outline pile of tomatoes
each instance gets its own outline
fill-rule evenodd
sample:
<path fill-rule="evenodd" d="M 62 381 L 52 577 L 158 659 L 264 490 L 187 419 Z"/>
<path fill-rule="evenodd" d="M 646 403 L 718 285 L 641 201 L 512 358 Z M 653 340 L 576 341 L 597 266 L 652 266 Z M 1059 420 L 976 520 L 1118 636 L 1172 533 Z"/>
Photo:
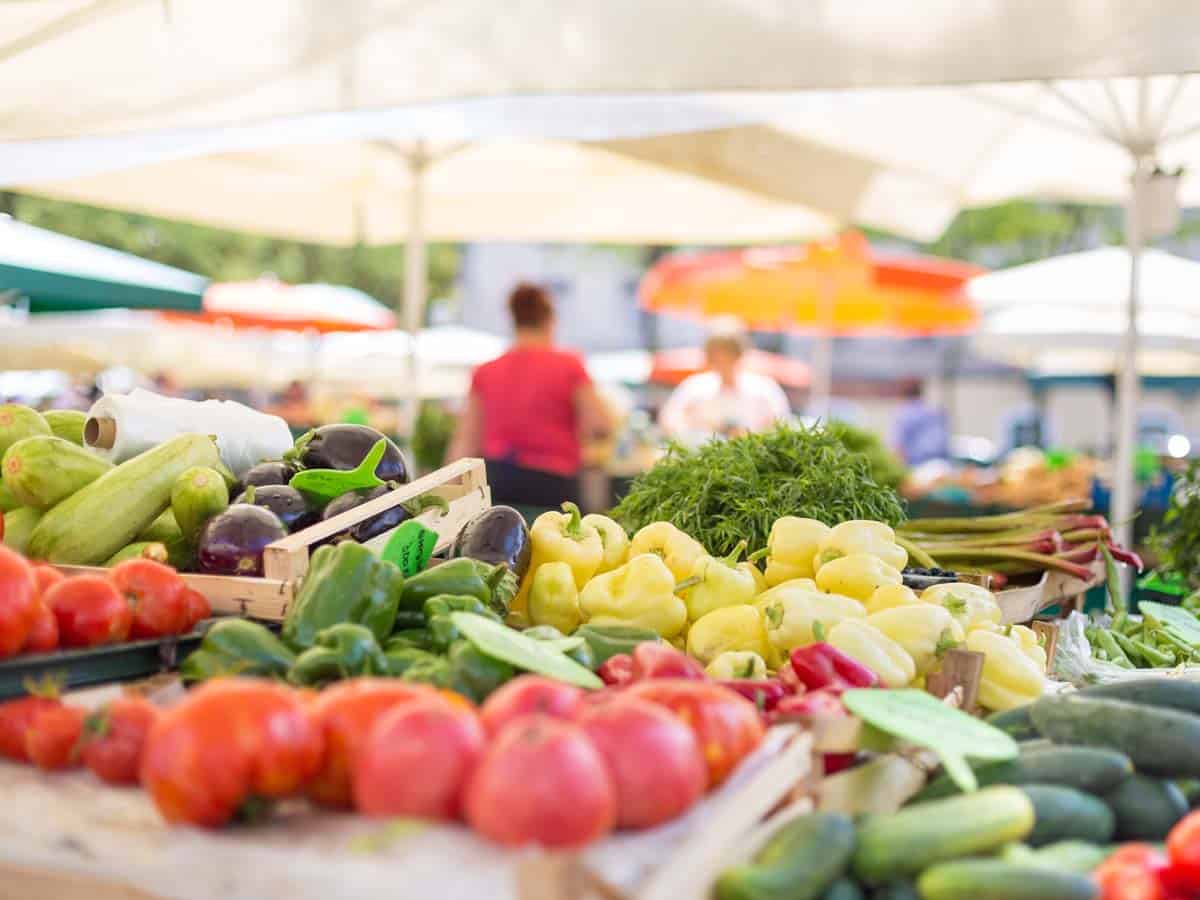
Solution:
<path fill-rule="evenodd" d="M 1144 843 L 1129 843 L 1122 846 L 1094 871 L 1093 877 L 1100 889 L 1100 900 L 1196 900 L 1200 895 L 1200 810 L 1185 816 L 1170 831 L 1164 848 Z"/>
<path fill-rule="evenodd" d="M 21 653 L 43 653 L 59 648 L 93 647 L 141 638 L 162 637 L 185 633 L 211 614 L 210 604 L 202 594 L 189 588 L 173 568 L 149 559 L 131 559 L 101 574 L 89 574 L 67 577 L 51 566 L 31 563 L 10 549 L 0 546 L 0 660 Z"/>

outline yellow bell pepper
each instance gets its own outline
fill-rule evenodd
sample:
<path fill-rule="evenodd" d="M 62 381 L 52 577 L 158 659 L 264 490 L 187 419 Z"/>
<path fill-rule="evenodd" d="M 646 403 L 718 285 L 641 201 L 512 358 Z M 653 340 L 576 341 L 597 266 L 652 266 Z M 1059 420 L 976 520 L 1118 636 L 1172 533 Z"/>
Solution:
<path fill-rule="evenodd" d="M 908 556 L 906 551 L 896 543 L 894 530 L 885 523 L 867 520 L 850 520 L 834 526 L 820 544 L 813 562 L 814 568 L 818 573 L 825 564 L 848 555 L 865 554 L 877 557 L 896 571 L 902 571 L 907 563 Z"/>
<path fill-rule="evenodd" d="M 785 515 L 774 522 L 769 534 L 767 548 L 768 553 L 765 577 L 769 587 L 799 578 L 812 578 L 814 574 L 813 562 L 821 543 L 830 533 L 829 527 L 817 520 Z"/>
<path fill-rule="evenodd" d="M 570 634 L 581 624 L 582 618 L 579 602 L 579 591 L 575 583 L 573 571 L 568 563 L 561 561 L 543 563 L 534 573 L 528 603 L 529 618 L 534 625 L 551 625 L 564 634 Z"/>
<path fill-rule="evenodd" d="M 816 576 L 817 586 L 823 591 L 844 595 L 865 602 L 882 586 L 887 584 L 898 585 L 903 581 L 901 573 L 876 556 L 863 553 L 853 553 L 830 561 L 822 565 Z"/>
<path fill-rule="evenodd" d="M 696 583 L 679 591 L 687 606 L 689 622 L 695 622 L 713 610 L 729 606 L 749 604 L 757 594 L 755 580 L 752 574 L 740 568 L 736 561 L 747 545 L 743 540 L 729 557 L 713 557 L 706 554 L 697 558 L 687 581 Z"/>
<path fill-rule="evenodd" d="M 769 586 L 762 571 L 754 562 L 744 561 L 737 565 L 737 570 L 747 572 L 755 583 L 755 596 L 767 590 Z"/>
<path fill-rule="evenodd" d="M 1009 638 L 1015 642 L 1025 655 L 1031 659 L 1044 674 L 1047 670 L 1048 663 L 1046 650 L 1042 645 L 1038 635 L 1033 629 L 1023 625 L 1012 625 L 1009 630 Z"/>
<path fill-rule="evenodd" d="M 602 559 L 595 573 L 599 574 L 613 570 L 626 562 L 629 554 L 630 540 L 623 527 L 609 517 L 594 513 L 583 516 L 581 524 L 594 528 L 600 536 L 603 548 Z"/>
<path fill-rule="evenodd" d="M 682 633 L 687 622 L 687 607 L 675 593 L 676 578 L 660 556 L 648 553 L 634 556 L 625 564 L 612 571 L 595 576 L 584 586 L 580 596 L 580 607 L 585 619 L 633 625 L 653 630 L 663 638 L 669 640 Z"/>
<path fill-rule="evenodd" d="M 888 583 L 877 588 L 865 602 L 865 606 L 869 615 L 889 609 L 912 605 L 918 605 L 923 603 L 912 589 L 905 585 Z"/>
<path fill-rule="evenodd" d="M 726 651 L 721 653 L 706 666 L 705 672 L 709 677 L 718 680 L 765 679 L 769 676 L 765 660 L 757 653 L 746 651 Z"/>
<path fill-rule="evenodd" d="M 916 676 L 916 667 L 913 659 L 900 644 L 866 621 L 847 619 L 832 628 L 827 635 L 828 642 L 874 672 L 886 688 L 899 688 L 907 686 Z"/>
<path fill-rule="evenodd" d="M 1000 608 L 991 592 L 980 586 L 966 583 L 950 583 L 931 586 L 921 593 L 920 600 L 945 607 L 968 633 L 978 625 L 988 622 L 1000 624 L 1002 616 Z"/>
<path fill-rule="evenodd" d="M 726 651 L 749 651 L 765 658 L 767 651 L 767 636 L 762 614 L 752 605 L 741 605 L 715 609 L 692 624 L 688 632 L 687 651 L 689 655 L 707 664 Z"/>
<path fill-rule="evenodd" d="M 964 636 L 962 628 L 945 608 L 919 602 L 912 605 L 898 606 L 868 615 L 866 622 L 875 627 L 903 647 L 913 660 L 918 676 L 922 676 L 936 668 L 941 656 L 945 651 L 962 643 Z"/>
<path fill-rule="evenodd" d="M 537 517 L 529 531 L 532 550 L 530 564 L 512 608 L 518 613 L 527 611 L 529 592 L 532 586 L 533 575 L 542 564 L 562 560 L 570 565 L 577 588 L 581 590 L 598 569 L 603 556 L 603 543 L 595 527 L 583 524 L 579 508 L 573 503 L 562 504 L 563 512 L 548 511 Z"/>
<path fill-rule="evenodd" d="M 682 581 L 690 576 L 696 560 L 706 552 L 700 543 L 670 523 L 659 521 L 643 527 L 633 537 L 629 551 L 630 558 L 649 553 L 657 554 L 662 558 L 677 580 Z"/>
<path fill-rule="evenodd" d="M 818 623 L 825 632 L 847 618 L 864 619 L 866 614 L 864 606 L 853 598 L 810 590 L 789 582 L 771 589 L 759 596 L 753 605 L 762 612 L 771 646 L 786 654 L 796 647 L 808 645 L 817 641 L 814 630 Z"/>
<path fill-rule="evenodd" d="M 1041 696 L 1045 688 L 1045 677 L 1035 661 L 1025 654 L 1017 642 L 1002 634 L 998 634 L 986 628 L 977 628 L 967 634 L 966 649 L 985 654 L 979 693 L 979 704 L 994 712 L 1004 711 L 1028 704 Z"/>

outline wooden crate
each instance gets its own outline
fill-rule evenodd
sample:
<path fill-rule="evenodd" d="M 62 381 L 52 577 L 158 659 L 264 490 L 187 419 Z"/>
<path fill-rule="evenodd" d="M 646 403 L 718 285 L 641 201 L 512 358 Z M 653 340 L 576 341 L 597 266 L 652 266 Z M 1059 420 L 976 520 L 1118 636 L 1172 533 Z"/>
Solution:
<path fill-rule="evenodd" d="M 435 552 L 449 546 L 469 519 L 491 506 L 484 461 L 470 458 L 457 461 L 382 496 L 268 545 L 264 553 L 264 577 L 251 577 L 182 573 L 185 582 L 208 598 L 214 612 L 236 614 L 267 621 L 280 621 L 285 617 L 300 578 L 307 570 L 311 548 L 320 541 L 375 515 L 422 496 L 439 496 L 448 503 L 447 513 L 431 508 L 416 518 L 438 534 Z M 94 567 L 60 566 L 63 571 L 73 574 L 100 571 Z M 382 547 L 390 536 L 390 531 L 368 542 L 368 546 Z"/>
<path fill-rule="evenodd" d="M 1048 608 L 1058 604 L 1062 616 L 1066 615 L 1073 609 L 1081 608 L 1084 595 L 1091 588 L 1101 583 L 1105 576 L 1104 560 L 1096 560 L 1089 567 L 1092 574 L 1090 580 L 1084 581 L 1061 572 L 1045 571 L 1036 584 L 1030 586 L 1006 589 L 994 592 L 1001 608 L 1003 624 L 1015 624 L 1028 622 Z"/>

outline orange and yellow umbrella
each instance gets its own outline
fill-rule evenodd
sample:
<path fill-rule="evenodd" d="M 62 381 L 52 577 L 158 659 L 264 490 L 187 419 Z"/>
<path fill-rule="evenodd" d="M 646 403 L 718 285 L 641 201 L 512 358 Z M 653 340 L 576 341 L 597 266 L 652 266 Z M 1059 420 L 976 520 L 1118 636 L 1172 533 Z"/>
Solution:
<path fill-rule="evenodd" d="M 706 318 L 736 315 L 749 329 L 837 336 L 864 335 L 920 336 L 964 334 L 975 328 L 979 313 L 961 290 L 966 280 L 986 270 L 966 263 L 930 257 L 885 255 L 873 250 L 862 235 L 850 231 L 833 240 L 796 247 L 758 248 L 665 257 L 648 270 L 639 287 L 639 301 L 646 310 Z"/>

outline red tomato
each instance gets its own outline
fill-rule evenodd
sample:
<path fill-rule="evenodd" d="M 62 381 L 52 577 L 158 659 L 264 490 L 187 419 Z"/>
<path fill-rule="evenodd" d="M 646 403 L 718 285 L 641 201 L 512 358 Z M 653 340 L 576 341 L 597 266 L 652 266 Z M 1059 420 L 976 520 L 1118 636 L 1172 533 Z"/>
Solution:
<path fill-rule="evenodd" d="M 579 723 L 607 764 L 617 795 L 617 826 L 625 828 L 646 828 L 674 819 L 692 806 L 706 792 L 708 769 L 692 731 L 668 711 L 648 701 L 626 696 L 583 711 Z"/>
<path fill-rule="evenodd" d="M 206 596 L 194 589 L 186 588 L 184 593 L 187 610 L 187 619 L 188 623 L 185 630 L 191 630 L 200 622 L 212 615 L 211 605 Z"/>
<path fill-rule="evenodd" d="M 488 696 L 480 710 L 480 714 L 484 728 L 490 736 L 494 736 L 511 721 L 530 714 L 541 713 L 555 718 L 570 719 L 576 715 L 585 693 L 579 688 L 548 678 L 527 674 L 513 679 Z"/>
<path fill-rule="evenodd" d="M 466 818 L 473 828 L 488 839 L 507 845 L 538 844 L 548 847 L 578 847 L 606 835 L 615 825 L 617 806 L 616 793 L 603 758 L 578 725 L 535 714 L 510 723 L 489 746 L 468 784 L 465 797 Z"/>
<path fill-rule="evenodd" d="M 1171 864 L 1173 880 L 1177 881 L 1181 886 L 1200 891 L 1200 812 L 1192 812 L 1179 821 L 1171 830 L 1167 839 L 1167 853 Z"/>
<path fill-rule="evenodd" d="M 653 642 L 643 642 L 635 647 L 632 654 L 632 663 L 631 678 L 635 682 L 647 679 L 677 678 L 703 681 L 707 679 L 703 666 L 696 660 L 669 644 Z"/>
<path fill-rule="evenodd" d="M 66 579 L 50 588 L 44 599 L 54 612 L 58 624 L 60 644 L 65 647 L 88 647 L 121 642 L 128 638 L 132 621 L 132 613 L 128 604 L 111 581 L 99 575 L 81 575 Z"/>
<path fill-rule="evenodd" d="M 366 815 L 378 817 L 408 816 L 431 819 L 452 820 L 459 816 L 465 784 L 476 766 L 485 746 L 485 733 L 474 711 L 453 705 L 437 696 L 405 703 L 380 715 L 359 753 L 353 769 L 353 791 L 356 809 Z"/>
<path fill-rule="evenodd" d="M 710 787 L 719 785 L 745 756 L 754 750 L 762 739 L 764 727 L 756 707 L 740 695 L 716 684 L 680 679 L 651 679 L 633 685 L 626 689 L 628 695 L 639 697 L 664 706 L 691 728 L 696 737 L 708 767 Z"/>
<path fill-rule="evenodd" d="M 38 597 L 44 597 L 47 591 L 56 584 L 64 580 L 66 576 L 58 569 L 48 564 L 40 563 L 32 566 L 37 586 Z"/>
<path fill-rule="evenodd" d="M 400 705 L 420 699 L 440 696 L 437 692 L 425 685 L 405 683 L 391 679 L 356 678 L 331 686 L 309 705 L 310 714 L 323 738 L 325 749 L 324 759 L 319 771 L 308 786 L 308 794 L 315 802 L 331 807 L 350 808 L 353 800 L 352 777 L 358 755 L 372 728 L 381 715 Z"/>
<path fill-rule="evenodd" d="M 1168 900 L 1160 879 L 1160 875 L 1166 863 L 1166 859 L 1160 851 L 1146 843 L 1125 844 L 1092 872 L 1092 879 L 1100 889 L 1100 900 Z"/>
<path fill-rule="evenodd" d="M 59 633 L 56 617 L 50 608 L 40 596 L 35 601 L 35 611 L 34 618 L 23 649 L 29 653 L 43 653 L 56 649 L 59 642 Z"/>
<path fill-rule="evenodd" d="M 86 711 L 79 707 L 61 704 L 40 711 L 33 718 L 25 736 L 26 750 L 29 759 L 38 767 L 45 770 L 58 770 L 78 766 Z"/>
<path fill-rule="evenodd" d="M 7 547 L 0 545 L 0 659 L 16 655 L 25 644 L 36 613 L 35 602 L 37 591 L 35 576 L 32 568 L 24 558 Z"/>
<path fill-rule="evenodd" d="M 180 634 L 189 627 L 188 601 L 185 595 L 187 588 L 179 574 L 171 567 L 150 559 L 140 558 L 123 561 L 110 571 L 109 577 L 131 606 L 133 614 L 130 636 L 134 638 L 147 638 Z"/>
<path fill-rule="evenodd" d="M 103 709 L 89 715 L 85 723 L 84 740 L 81 756 L 83 764 L 105 782 L 116 784 L 136 784 L 143 750 L 147 734 L 159 715 L 158 708 L 142 697 L 121 697 L 111 702 Z"/>
<path fill-rule="evenodd" d="M 35 717 L 43 711 L 61 706 L 61 700 L 56 696 L 38 696 L 34 695 L 0 703 L 0 755 L 15 760 L 30 761 L 26 748 L 26 735 Z"/>
<path fill-rule="evenodd" d="M 321 766 L 322 739 L 299 697 L 286 686 L 267 681 L 244 678 L 213 679 L 191 693 L 179 704 L 163 712 L 147 734 L 139 778 L 166 822 L 218 827 L 229 822 L 247 800 L 276 799 L 298 793 Z"/>

